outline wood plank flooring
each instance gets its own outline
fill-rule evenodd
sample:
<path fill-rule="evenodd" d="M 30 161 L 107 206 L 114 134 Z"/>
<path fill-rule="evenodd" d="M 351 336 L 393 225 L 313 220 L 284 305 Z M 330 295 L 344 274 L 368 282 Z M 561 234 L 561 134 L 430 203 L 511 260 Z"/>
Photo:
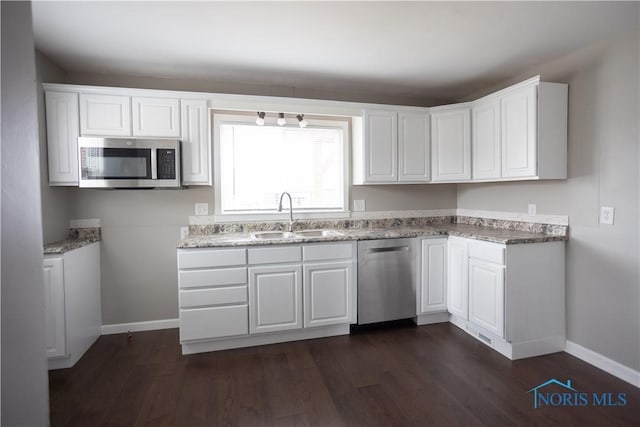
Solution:
<path fill-rule="evenodd" d="M 102 336 L 74 368 L 49 372 L 51 426 L 406 426 L 473 426 L 550 425 L 575 426 L 640 425 L 640 390 L 565 353 L 560 353 L 512 362 L 478 342 L 452 324 L 408 326 L 369 330 L 345 336 L 185 356 L 181 355 L 177 329 L 117 335 Z M 623 407 L 533 407 L 533 397 L 529 390 L 552 377 L 564 382 L 570 378 L 574 388 L 582 392 L 626 393 L 627 405 Z"/>

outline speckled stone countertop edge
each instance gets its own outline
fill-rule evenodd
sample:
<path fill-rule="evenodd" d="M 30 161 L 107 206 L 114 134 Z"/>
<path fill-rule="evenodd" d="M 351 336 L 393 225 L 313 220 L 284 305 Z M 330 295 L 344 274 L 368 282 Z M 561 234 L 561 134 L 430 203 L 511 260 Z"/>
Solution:
<path fill-rule="evenodd" d="M 67 252 L 87 246 L 87 245 L 101 241 L 101 228 L 73 228 L 69 230 L 69 237 L 66 239 L 50 243 L 44 245 L 43 250 L 43 255 L 61 255 Z"/>
<path fill-rule="evenodd" d="M 337 236 L 319 237 L 299 237 L 283 239 L 253 239 L 250 232 L 232 233 L 198 234 L 192 234 L 188 236 L 177 245 L 177 249 L 220 247 L 261 246 L 345 241 L 401 238 L 449 236 L 457 236 L 507 245 L 514 244 L 526 244 L 556 241 L 567 241 L 567 235 L 557 235 L 483 227 L 469 224 L 441 224 L 443 225 L 421 227 L 380 229 L 359 229 L 337 230 L 342 234 Z"/>

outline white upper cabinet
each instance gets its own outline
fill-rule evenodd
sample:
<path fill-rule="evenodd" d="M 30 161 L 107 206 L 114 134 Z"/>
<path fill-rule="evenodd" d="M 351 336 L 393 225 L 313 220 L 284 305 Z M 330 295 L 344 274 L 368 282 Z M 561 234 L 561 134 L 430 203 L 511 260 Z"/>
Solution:
<path fill-rule="evenodd" d="M 363 112 L 362 121 L 354 120 L 354 158 L 353 181 L 354 185 L 367 184 L 426 183 L 430 180 L 429 121 L 427 110 L 415 109 L 368 109 Z M 358 131 L 361 126 L 362 132 Z"/>
<path fill-rule="evenodd" d="M 501 174 L 501 152 L 500 100 L 494 99 L 487 102 L 479 103 L 472 108 L 472 175 L 473 179 L 487 179 L 500 178 Z"/>
<path fill-rule="evenodd" d="M 121 95 L 88 94 L 80 93 L 80 127 L 82 136 L 131 136 L 131 96 Z"/>
<path fill-rule="evenodd" d="M 427 114 L 423 112 L 398 112 L 399 131 L 398 136 L 398 182 L 428 182 L 430 179 L 430 161 L 429 138 L 429 118 Z"/>
<path fill-rule="evenodd" d="M 448 182 L 465 181 L 471 179 L 471 143 L 470 120 L 470 108 L 465 104 L 433 110 L 431 114 L 432 181 Z"/>
<path fill-rule="evenodd" d="M 537 86 L 531 85 L 504 95 L 501 99 L 501 109 L 502 159 L 502 177 L 523 177 L 536 176 L 537 154 L 536 146 L 537 136 Z"/>
<path fill-rule="evenodd" d="M 364 154 L 365 160 L 364 181 L 369 183 L 382 182 L 392 182 L 397 181 L 398 176 L 397 167 L 397 112 L 384 110 L 366 110 L 364 114 Z"/>
<path fill-rule="evenodd" d="M 567 175 L 567 104 L 568 86 L 564 84 L 542 82 L 536 77 L 492 94 L 473 102 L 472 114 L 473 180 L 496 180 L 565 179 Z"/>
<path fill-rule="evenodd" d="M 207 133 L 207 113 L 208 109 L 206 100 L 195 100 L 181 99 L 181 137 L 183 185 L 211 185 L 211 167 L 210 140 Z"/>
<path fill-rule="evenodd" d="M 133 127 L 132 132 L 133 136 L 148 137 L 157 137 L 176 138 L 180 137 L 180 101 L 176 98 L 167 98 L 145 97 L 134 96 L 132 99 L 132 121 Z"/>
<path fill-rule="evenodd" d="M 47 91 L 45 95 L 48 159 L 49 185 L 78 186 L 78 161 L 77 142 L 79 130 L 78 109 L 78 93 L 64 92 Z"/>

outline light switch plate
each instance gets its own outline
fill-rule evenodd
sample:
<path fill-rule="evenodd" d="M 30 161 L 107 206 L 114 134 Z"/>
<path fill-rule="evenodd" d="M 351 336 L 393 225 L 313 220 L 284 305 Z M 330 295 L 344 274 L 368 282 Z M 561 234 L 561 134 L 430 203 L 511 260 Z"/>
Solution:
<path fill-rule="evenodd" d="M 614 225 L 615 208 L 611 207 L 600 207 L 600 221 L 599 219 L 600 224 Z"/>
<path fill-rule="evenodd" d="M 354 200 L 353 203 L 353 210 L 356 211 L 365 211 L 365 200 Z"/>
<path fill-rule="evenodd" d="M 537 215 L 536 214 L 537 208 L 536 204 L 528 204 L 528 215 L 533 216 Z"/>
<path fill-rule="evenodd" d="M 195 203 L 195 215 L 198 216 L 204 216 L 208 215 L 208 203 Z"/>

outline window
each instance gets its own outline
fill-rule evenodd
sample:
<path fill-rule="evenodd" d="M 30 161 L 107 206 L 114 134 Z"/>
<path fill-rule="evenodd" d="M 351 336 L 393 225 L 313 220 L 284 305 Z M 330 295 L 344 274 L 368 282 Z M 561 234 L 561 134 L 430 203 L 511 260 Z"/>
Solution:
<path fill-rule="evenodd" d="M 291 193 L 294 211 L 298 213 L 344 212 L 347 205 L 348 121 L 339 118 L 316 120 L 307 118 L 307 127 L 301 128 L 296 124 L 279 126 L 267 119 L 264 126 L 255 125 L 254 116 L 214 113 L 214 140 L 216 152 L 216 213 L 221 215 L 238 214 L 268 215 L 276 213 L 280 196 L 285 191 Z"/>

